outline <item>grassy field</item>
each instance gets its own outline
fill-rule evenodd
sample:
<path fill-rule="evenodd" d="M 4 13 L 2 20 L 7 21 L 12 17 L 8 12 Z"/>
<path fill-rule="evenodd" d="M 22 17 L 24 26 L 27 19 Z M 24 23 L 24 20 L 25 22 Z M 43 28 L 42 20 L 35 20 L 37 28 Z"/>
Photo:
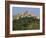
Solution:
<path fill-rule="evenodd" d="M 13 22 L 13 30 L 33 30 L 40 29 L 40 19 L 38 19 L 34 17 L 25 17 L 21 18 L 20 16 L 20 19 L 16 20 L 18 19 L 14 19 Z"/>

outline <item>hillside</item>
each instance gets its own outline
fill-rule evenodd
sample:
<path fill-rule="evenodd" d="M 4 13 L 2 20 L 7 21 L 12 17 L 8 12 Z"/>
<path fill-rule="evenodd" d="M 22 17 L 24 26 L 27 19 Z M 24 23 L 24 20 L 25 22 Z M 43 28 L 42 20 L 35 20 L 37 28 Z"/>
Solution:
<path fill-rule="evenodd" d="M 36 29 L 40 29 L 40 19 L 36 17 L 38 16 L 32 15 L 30 14 L 25 12 L 26 13 L 16 15 L 13 20 L 13 30 L 30 30 L 34 29 L 32 30 Z"/>

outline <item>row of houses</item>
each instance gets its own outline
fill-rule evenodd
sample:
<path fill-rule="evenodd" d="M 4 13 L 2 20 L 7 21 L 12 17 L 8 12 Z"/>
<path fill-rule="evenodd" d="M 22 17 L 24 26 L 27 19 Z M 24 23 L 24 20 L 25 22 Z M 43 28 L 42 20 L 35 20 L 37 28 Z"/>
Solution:
<path fill-rule="evenodd" d="M 26 17 L 31 17 L 40 18 L 35 15 L 35 14 L 27 12 L 24 12 L 20 13 L 19 15 L 19 13 L 13 18 L 18 19 L 21 17 L 22 18 L 28 16 Z"/>

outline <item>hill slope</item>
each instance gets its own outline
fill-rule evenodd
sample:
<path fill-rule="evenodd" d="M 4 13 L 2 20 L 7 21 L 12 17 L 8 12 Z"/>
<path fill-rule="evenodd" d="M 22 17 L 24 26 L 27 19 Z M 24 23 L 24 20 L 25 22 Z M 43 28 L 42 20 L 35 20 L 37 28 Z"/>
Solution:
<path fill-rule="evenodd" d="M 13 30 L 29 30 L 36 29 L 40 29 L 40 22 L 39 24 L 40 21 L 41 20 L 34 17 L 26 17 L 28 16 L 21 18 L 20 16 L 20 19 L 14 19 L 13 22 Z"/>

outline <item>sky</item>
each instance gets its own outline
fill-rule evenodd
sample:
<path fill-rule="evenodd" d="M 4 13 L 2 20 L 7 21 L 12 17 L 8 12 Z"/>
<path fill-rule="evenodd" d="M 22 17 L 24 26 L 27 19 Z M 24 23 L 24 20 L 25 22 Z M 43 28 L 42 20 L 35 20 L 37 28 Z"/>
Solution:
<path fill-rule="evenodd" d="M 31 8 L 21 7 L 13 7 L 12 10 L 13 16 L 17 15 L 18 13 L 22 13 L 23 11 L 27 11 L 36 15 L 37 16 L 41 15 L 40 14 L 40 8 L 33 8 L 29 7 Z"/>

